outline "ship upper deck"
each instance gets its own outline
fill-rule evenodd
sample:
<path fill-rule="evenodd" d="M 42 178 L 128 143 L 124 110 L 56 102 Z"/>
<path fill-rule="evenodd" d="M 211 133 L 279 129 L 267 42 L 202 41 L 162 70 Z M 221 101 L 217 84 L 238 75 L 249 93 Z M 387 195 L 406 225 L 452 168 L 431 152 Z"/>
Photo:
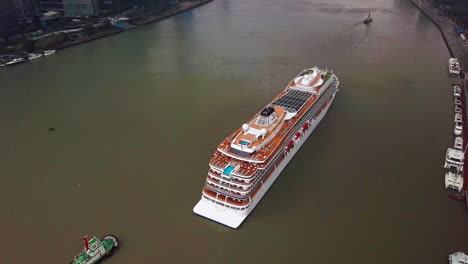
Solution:
<path fill-rule="evenodd" d="M 291 129 L 304 114 L 312 107 L 319 97 L 336 78 L 330 79 L 334 75 L 332 73 L 320 70 L 316 68 L 306 69 L 293 79 L 282 92 L 276 96 L 268 106 L 258 113 L 250 120 L 227 138 L 218 146 L 217 150 L 223 154 L 237 160 L 260 164 L 268 160 L 272 154 L 282 145 L 288 136 Z"/>

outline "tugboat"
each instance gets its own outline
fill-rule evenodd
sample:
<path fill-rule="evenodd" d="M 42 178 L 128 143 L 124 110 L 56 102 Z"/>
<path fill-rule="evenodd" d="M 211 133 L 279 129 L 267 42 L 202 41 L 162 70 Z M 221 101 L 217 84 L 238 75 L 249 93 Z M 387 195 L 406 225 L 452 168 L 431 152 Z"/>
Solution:
<path fill-rule="evenodd" d="M 113 249 L 118 247 L 118 242 L 117 238 L 111 235 L 107 235 L 101 240 L 95 237 L 89 240 L 86 235 L 83 239 L 85 247 L 84 250 L 74 257 L 70 264 L 92 264 L 96 263 L 105 257 L 111 255 Z"/>
<path fill-rule="evenodd" d="M 364 24 L 368 24 L 372 22 L 373 20 L 371 16 L 370 17 L 370 12 L 369 10 L 369 15 L 368 16 L 363 22 Z"/>

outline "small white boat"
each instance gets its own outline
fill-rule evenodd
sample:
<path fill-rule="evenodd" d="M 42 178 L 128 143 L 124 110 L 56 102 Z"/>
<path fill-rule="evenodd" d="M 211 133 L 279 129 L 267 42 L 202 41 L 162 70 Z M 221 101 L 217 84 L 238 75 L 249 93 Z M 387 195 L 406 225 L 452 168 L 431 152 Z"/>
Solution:
<path fill-rule="evenodd" d="M 463 178 L 461 174 L 457 172 L 454 172 L 450 171 L 445 173 L 445 187 L 448 188 L 454 189 L 460 192 L 463 187 Z"/>
<path fill-rule="evenodd" d="M 458 253 L 454 253 L 450 255 L 449 256 L 449 264 L 463 264 L 468 263 L 468 256 L 462 252 L 456 252 Z"/>
<path fill-rule="evenodd" d="M 12 65 L 26 61 L 24 58 L 16 58 L 6 63 L 6 65 Z"/>
<path fill-rule="evenodd" d="M 453 86 L 454 92 L 453 91 L 454 95 L 454 96 L 459 97 L 461 96 L 461 90 L 460 86 L 456 85 Z"/>
<path fill-rule="evenodd" d="M 455 98 L 455 105 L 461 106 L 461 100 L 457 98 Z"/>
<path fill-rule="evenodd" d="M 463 141 L 462 137 L 456 137 L 455 140 L 454 144 L 454 148 L 457 149 L 461 150 L 463 146 Z"/>
<path fill-rule="evenodd" d="M 453 74 L 459 75 L 460 73 L 460 66 L 459 62 L 457 58 L 450 58 L 449 61 L 449 71 L 452 75 Z"/>
<path fill-rule="evenodd" d="M 461 113 L 462 111 L 462 110 L 460 106 L 455 106 L 455 113 Z"/>
<path fill-rule="evenodd" d="M 32 60 L 37 59 L 43 56 L 42 54 L 38 54 L 30 53 L 28 56 L 28 60 Z"/>
<path fill-rule="evenodd" d="M 463 171 L 464 158 L 464 154 L 463 151 L 455 149 L 449 148 L 448 149 L 446 153 L 446 157 L 445 161 L 444 168 L 448 169 L 450 168 L 454 168 L 458 171 Z"/>
<path fill-rule="evenodd" d="M 460 113 L 456 113 L 455 115 L 454 122 L 462 122 L 462 114 Z"/>
<path fill-rule="evenodd" d="M 45 50 L 44 53 L 45 56 L 48 56 L 53 54 L 57 51 L 55 50 Z"/>
<path fill-rule="evenodd" d="M 462 122 L 455 122 L 454 134 L 458 136 L 462 134 Z"/>

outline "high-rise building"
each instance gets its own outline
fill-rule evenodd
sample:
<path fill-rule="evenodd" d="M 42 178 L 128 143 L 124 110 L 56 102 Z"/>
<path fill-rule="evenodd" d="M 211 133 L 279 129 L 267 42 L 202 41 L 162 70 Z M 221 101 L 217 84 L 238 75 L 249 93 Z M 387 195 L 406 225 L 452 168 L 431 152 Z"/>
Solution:
<path fill-rule="evenodd" d="M 0 3 L 0 38 L 6 38 L 17 31 L 19 27 L 18 22 L 16 11 L 16 8 L 12 0 L 1 0 Z"/>
<path fill-rule="evenodd" d="M 98 0 L 63 0 L 64 12 L 65 17 L 73 17 L 84 16 L 97 15 L 99 11 L 99 4 Z"/>
<path fill-rule="evenodd" d="M 14 4 L 16 8 L 16 11 L 18 20 L 23 20 L 32 19 L 36 17 L 36 11 L 35 0 L 14 0 Z"/>

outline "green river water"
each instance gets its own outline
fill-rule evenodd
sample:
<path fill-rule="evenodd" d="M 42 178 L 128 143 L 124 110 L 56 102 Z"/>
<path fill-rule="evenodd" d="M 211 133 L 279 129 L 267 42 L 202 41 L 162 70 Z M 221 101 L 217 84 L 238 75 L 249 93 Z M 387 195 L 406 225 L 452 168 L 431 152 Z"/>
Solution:
<path fill-rule="evenodd" d="M 216 0 L 201 7 L 144 27 L 61 51 L 49 57 L 0 70 L 0 245 L 0 263 L 67 263 L 83 247 L 81 239 L 85 234 L 101 236 L 111 233 L 120 239 L 121 247 L 106 263 L 293 263 L 409 263 L 447 263 L 448 254 L 468 248 L 468 211 L 462 203 L 448 199 L 444 184 L 443 160 L 446 148 L 453 144 L 453 98 L 447 74 L 448 53 L 438 29 L 407 0 L 288 0 Z M 200 198 L 210 159 L 217 144 L 273 99 L 300 70 L 315 65 L 333 70 L 340 79 L 340 90 L 328 114 L 240 228 L 232 230 L 194 215 L 191 210 Z M 361 23 L 370 7 L 375 22 L 367 26 Z"/>

